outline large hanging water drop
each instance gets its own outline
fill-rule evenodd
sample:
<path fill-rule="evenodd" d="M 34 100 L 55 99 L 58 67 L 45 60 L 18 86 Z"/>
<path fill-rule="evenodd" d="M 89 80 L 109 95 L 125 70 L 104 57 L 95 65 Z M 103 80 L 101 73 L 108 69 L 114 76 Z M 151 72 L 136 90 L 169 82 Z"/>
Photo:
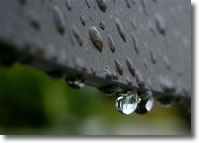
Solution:
<path fill-rule="evenodd" d="M 154 100 L 152 94 L 152 92 L 150 91 L 146 91 L 148 92 L 145 92 L 138 97 L 141 99 L 137 106 L 136 113 L 140 114 L 144 114 L 151 111 L 151 110 L 153 106 Z"/>
<path fill-rule="evenodd" d="M 129 115 L 133 113 L 136 110 L 137 106 L 137 105 L 140 101 L 137 95 L 137 92 L 135 91 L 129 91 L 125 93 L 120 93 L 117 99 L 116 98 L 116 102 L 115 106 L 118 111 L 125 115 Z"/>

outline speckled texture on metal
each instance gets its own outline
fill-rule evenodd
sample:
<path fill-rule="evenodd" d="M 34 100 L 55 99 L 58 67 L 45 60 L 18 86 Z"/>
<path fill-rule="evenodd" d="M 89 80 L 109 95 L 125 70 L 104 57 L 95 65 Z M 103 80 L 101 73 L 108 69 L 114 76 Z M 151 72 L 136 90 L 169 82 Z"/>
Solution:
<path fill-rule="evenodd" d="M 188 0 L 0 0 L 0 39 L 1 43 L 8 44 L 21 54 L 17 60 L 23 63 L 25 60 L 29 64 L 46 72 L 50 72 L 56 70 L 66 73 L 66 77 L 76 76 L 77 75 L 83 77 L 86 84 L 97 87 L 114 84 L 130 88 L 149 89 L 161 94 L 183 97 L 191 97 L 191 72 L 191 68 L 192 64 L 191 59 L 191 2 Z"/>

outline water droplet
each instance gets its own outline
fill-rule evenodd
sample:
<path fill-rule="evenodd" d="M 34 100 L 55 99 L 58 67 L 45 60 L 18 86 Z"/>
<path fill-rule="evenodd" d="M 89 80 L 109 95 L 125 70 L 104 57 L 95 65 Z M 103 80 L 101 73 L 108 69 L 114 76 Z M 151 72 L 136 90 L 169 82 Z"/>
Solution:
<path fill-rule="evenodd" d="M 157 14 L 155 15 L 155 19 L 157 30 L 158 30 L 160 34 L 165 35 L 166 33 L 166 24 L 164 19 L 161 15 Z"/>
<path fill-rule="evenodd" d="M 66 6 L 69 11 L 73 10 L 72 9 L 72 7 L 71 0 L 66 0 L 65 3 Z"/>
<path fill-rule="evenodd" d="M 143 93 L 142 92 L 140 96 L 138 93 L 139 98 L 141 99 L 137 106 L 137 108 L 135 112 L 138 114 L 144 114 L 150 112 L 152 108 L 154 103 L 154 99 L 152 95 L 152 92 L 151 91 L 147 91 Z"/>
<path fill-rule="evenodd" d="M 146 9 L 146 0 L 141 0 L 142 7 L 145 15 L 146 15 L 147 17 L 148 13 Z"/>
<path fill-rule="evenodd" d="M 132 31 L 131 35 L 134 47 L 137 54 L 139 54 L 138 46 L 138 42 L 136 37 L 134 33 Z"/>
<path fill-rule="evenodd" d="M 145 58 L 144 57 L 144 61 L 143 59 L 145 69 L 148 69 L 147 62 Z"/>
<path fill-rule="evenodd" d="M 103 44 L 101 35 L 99 31 L 97 30 L 95 26 L 93 26 L 89 28 L 89 35 L 92 42 L 97 49 L 101 52 L 102 52 L 103 48 Z"/>
<path fill-rule="evenodd" d="M 127 9 L 128 8 L 132 7 L 130 5 L 130 4 L 129 0 L 126 0 Z"/>
<path fill-rule="evenodd" d="M 131 17 L 131 23 L 134 30 L 136 30 L 136 19 L 134 18 L 133 20 Z"/>
<path fill-rule="evenodd" d="M 81 37 L 78 30 L 77 29 L 75 25 L 73 25 L 72 28 L 72 32 L 76 39 L 79 45 L 82 46 L 83 44 Z"/>
<path fill-rule="evenodd" d="M 105 72 L 104 70 L 105 74 L 105 78 L 109 80 L 113 79 L 112 78 L 112 73 L 108 65 L 105 67 Z"/>
<path fill-rule="evenodd" d="M 105 23 L 103 21 L 99 23 L 100 26 L 103 31 L 105 28 Z"/>
<path fill-rule="evenodd" d="M 73 88 L 74 89 L 80 89 L 84 87 L 85 85 L 83 81 L 78 79 L 72 79 L 74 78 L 70 79 L 67 79 L 66 81 L 69 87 Z"/>
<path fill-rule="evenodd" d="M 126 42 L 125 34 L 123 33 L 125 33 L 124 30 L 124 29 L 119 19 L 120 18 L 116 18 L 116 26 L 119 33 L 123 41 Z"/>
<path fill-rule="evenodd" d="M 139 88 L 144 88 L 145 86 L 144 80 L 140 72 L 138 71 L 136 71 L 136 76 L 135 74 L 137 85 L 138 83 Z"/>
<path fill-rule="evenodd" d="M 86 21 L 85 16 L 83 12 L 81 12 L 80 15 L 80 20 L 83 26 L 87 25 L 86 24 Z"/>
<path fill-rule="evenodd" d="M 92 21 L 93 20 L 91 16 L 89 16 L 89 19 Z"/>
<path fill-rule="evenodd" d="M 110 49 L 114 54 L 115 50 L 115 44 L 113 40 L 111 35 L 108 35 L 108 44 Z"/>
<path fill-rule="evenodd" d="M 137 95 L 136 91 L 128 91 L 125 93 L 118 93 L 118 99 L 117 97 L 115 106 L 118 111 L 125 115 L 129 115 L 133 113 L 136 110 L 137 106 L 138 102 L 139 104 L 139 99 Z"/>
<path fill-rule="evenodd" d="M 105 12 L 107 8 L 107 4 L 106 0 L 96 0 L 97 3 L 101 11 Z"/>
<path fill-rule="evenodd" d="M 30 23 L 34 29 L 39 30 L 41 26 L 40 27 L 39 19 L 39 15 L 34 12 L 35 11 L 31 11 L 29 12 L 28 13 L 28 19 L 30 19 Z"/>
<path fill-rule="evenodd" d="M 58 7 L 56 6 L 54 6 L 53 9 L 53 15 L 54 21 L 58 31 L 61 35 L 64 35 L 65 31 L 65 22 L 64 17 L 62 13 Z"/>
<path fill-rule="evenodd" d="M 135 77 L 135 66 L 134 65 L 128 57 L 126 59 L 126 63 L 129 70 L 132 76 Z"/>
<path fill-rule="evenodd" d="M 168 69 L 171 69 L 169 60 L 168 60 L 167 56 L 163 56 L 163 60 L 166 65 L 167 70 Z"/>
<path fill-rule="evenodd" d="M 114 59 L 115 66 L 117 70 L 120 75 L 123 75 L 123 70 L 119 61 L 116 59 L 115 61 Z"/>
<path fill-rule="evenodd" d="M 156 64 L 156 56 L 154 52 L 155 51 L 151 49 L 150 52 L 151 60 L 153 64 Z"/>
<path fill-rule="evenodd" d="M 170 79 L 169 77 L 165 76 L 164 77 L 162 76 L 159 77 L 160 85 L 162 89 L 165 93 L 174 93 L 175 92 L 175 88 L 173 83 Z"/>
<path fill-rule="evenodd" d="M 148 23 L 149 29 L 152 33 L 155 37 L 156 35 L 156 33 L 152 22 L 149 20 Z"/>
<path fill-rule="evenodd" d="M 90 9 L 91 6 L 90 5 L 89 0 L 85 0 L 87 7 Z"/>

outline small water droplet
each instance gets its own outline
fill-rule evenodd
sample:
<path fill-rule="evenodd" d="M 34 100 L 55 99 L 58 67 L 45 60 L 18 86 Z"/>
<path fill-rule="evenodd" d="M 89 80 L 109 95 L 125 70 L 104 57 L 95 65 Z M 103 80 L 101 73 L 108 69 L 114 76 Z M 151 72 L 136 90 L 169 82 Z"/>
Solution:
<path fill-rule="evenodd" d="M 145 15 L 147 16 L 148 14 L 146 7 L 146 0 L 141 0 L 142 7 Z"/>
<path fill-rule="evenodd" d="M 41 26 L 39 22 L 39 15 L 34 12 L 35 11 L 32 11 L 28 12 L 28 19 L 30 19 L 30 23 L 34 29 L 39 30 Z"/>
<path fill-rule="evenodd" d="M 89 0 L 85 0 L 87 7 L 90 9 L 91 6 L 90 5 Z"/>
<path fill-rule="evenodd" d="M 126 63 L 129 70 L 132 76 L 135 77 L 135 67 L 133 63 L 131 62 L 130 58 L 127 57 L 126 59 Z"/>
<path fill-rule="evenodd" d="M 83 81 L 79 79 L 75 79 L 71 78 L 73 79 L 67 79 L 66 81 L 69 87 L 73 88 L 74 89 L 80 89 L 84 87 L 85 85 Z"/>
<path fill-rule="evenodd" d="M 124 30 L 124 29 L 119 19 L 120 18 L 116 18 L 116 26 L 119 33 L 123 41 L 126 42 L 125 34 L 123 33 L 125 33 Z"/>
<path fill-rule="evenodd" d="M 155 37 L 156 35 L 156 34 L 152 21 L 149 20 L 148 23 L 149 29 L 152 33 Z"/>
<path fill-rule="evenodd" d="M 105 23 L 103 21 L 99 23 L 100 26 L 103 31 L 105 28 Z"/>
<path fill-rule="evenodd" d="M 80 15 L 80 20 L 83 26 L 87 25 L 86 24 L 86 21 L 85 16 L 83 12 L 81 12 Z"/>
<path fill-rule="evenodd" d="M 135 74 L 137 85 L 138 83 L 139 88 L 144 88 L 145 86 L 144 80 L 140 72 L 138 71 L 136 71 L 136 76 Z"/>
<path fill-rule="evenodd" d="M 93 20 L 91 16 L 89 16 L 90 21 L 92 21 Z"/>
<path fill-rule="evenodd" d="M 135 19 L 131 18 L 131 23 L 134 30 L 136 30 L 136 19 L 134 18 Z"/>
<path fill-rule="evenodd" d="M 137 105 L 139 102 L 140 101 L 137 95 L 136 91 L 128 91 L 125 93 L 118 93 L 118 96 L 117 94 L 118 98 L 117 97 L 116 102 L 115 106 L 118 111 L 125 115 L 129 115 L 133 113 L 136 109 L 137 107 Z"/>
<path fill-rule="evenodd" d="M 73 10 L 72 9 L 72 7 L 71 0 L 66 0 L 65 3 L 66 6 L 69 11 Z"/>
<path fill-rule="evenodd" d="M 80 34 L 75 25 L 73 25 L 72 28 L 72 32 L 76 39 L 79 45 L 82 46 L 83 44 Z"/>
<path fill-rule="evenodd" d="M 130 5 L 130 4 L 129 0 L 126 0 L 127 9 L 128 8 L 132 7 Z"/>
<path fill-rule="evenodd" d="M 141 99 L 137 106 L 137 108 L 135 112 L 138 114 L 144 114 L 150 112 L 152 108 L 154 103 L 154 99 L 152 95 L 152 92 L 150 91 L 145 91 L 147 92 L 141 93 L 141 94 L 140 96 L 138 92 L 138 95 L 140 99 Z"/>
<path fill-rule="evenodd" d="M 107 4 L 106 0 L 96 0 L 97 3 L 101 11 L 105 12 L 107 8 Z"/>
<path fill-rule="evenodd" d="M 89 35 L 92 42 L 97 49 L 101 52 L 102 52 L 103 48 L 103 44 L 101 35 L 99 31 L 97 30 L 95 26 L 93 26 L 89 28 Z"/>
<path fill-rule="evenodd" d="M 114 60 L 115 66 L 117 70 L 120 75 L 123 75 L 123 71 L 122 67 L 120 63 L 117 59 Z"/>
<path fill-rule="evenodd" d="M 166 33 L 166 24 L 164 19 L 161 15 L 157 14 L 155 15 L 155 19 L 157 30 L 158 30 L 160 34 L 165 35 Z"/>
<path fill-rule="evenodd" d="M 170 63 L 167 56 L 163 56 L 163 60 L 166 65 L 167 70 L 168 69 L 171 69 L 170 64 Z"/>
<path fill-rule="evenodd" d="M 64 17 L 62 13 L 58 7 L 56 6 L 54 6 L 53 9 L 53 15 L 54 21 L 58 31 L 61 35 L 64 35 L 65 31 L 65 22 Z"/>
<path fill-rule="evenodd" d="M 113 79 L 112 78 L 112 73 L 108 65 L 105 67 L 104 73 L 105 71 L 105 78 L 109 80 Z"/>
<path fill-rule="evenodd" d="M 111 35 L 108 35 L 108 44 L 110 49 L 114 54 L 115 50 L 115 44 Z"/>
<path fill-rule="evenodd" d="M 146 61 L 145 57 L 143 61 L 145 69 L 148 69 L 147 63 L 147 59 Z"/>
<path fill-rule="evenodd" d="M 151 49 L 150 52 L 151 60 L 153 64 L 156 64 L 156 56 L 154 52 L 155 51 Z"/>
<path fill-rule="evenodd" d="M 137 54 L 139 54 L 138 46 L 138 42 L 136 37 L 134 33 L 132 31 L 131 35 L 134 47 Z"/>
<path fill-rule="evenodd" d="M 169 77 L 165 76 L 164 77 L 162 76 L 159 77 L 160 85 L 162 89 L 165 93 L 174 93 L 175 92 L 175 88 L 173 83 L 170 79 Z"/>

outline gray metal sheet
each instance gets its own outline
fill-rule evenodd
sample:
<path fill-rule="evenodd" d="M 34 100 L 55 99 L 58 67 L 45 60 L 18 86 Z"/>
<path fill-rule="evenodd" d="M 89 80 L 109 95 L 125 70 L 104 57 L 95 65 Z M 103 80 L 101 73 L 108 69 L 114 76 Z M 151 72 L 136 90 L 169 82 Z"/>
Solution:
<path fill-rule="evenodd" d="M 157 93 L 158 96 L 163 95 L 183 97 L 187 98 L 191 97 L 191 72 L 191 61 L 192 57 L 191 52 L 191 2 L 187 0 L 109 0 L 105 1 L 101 0 L 44 0 L 0 0 L 0 39 L 1 43 L 8 44 L 21 54 L 17 61 L 29 61 L 28 64 L 47 72 L 56 71 L 63 71 L 69 77 L 79 75 L 84 78 L 86 84 L 97 87 L 101 87 L 111 84 L 115 84 L 125 88 L 129 88 L 150 89 Z"/>

